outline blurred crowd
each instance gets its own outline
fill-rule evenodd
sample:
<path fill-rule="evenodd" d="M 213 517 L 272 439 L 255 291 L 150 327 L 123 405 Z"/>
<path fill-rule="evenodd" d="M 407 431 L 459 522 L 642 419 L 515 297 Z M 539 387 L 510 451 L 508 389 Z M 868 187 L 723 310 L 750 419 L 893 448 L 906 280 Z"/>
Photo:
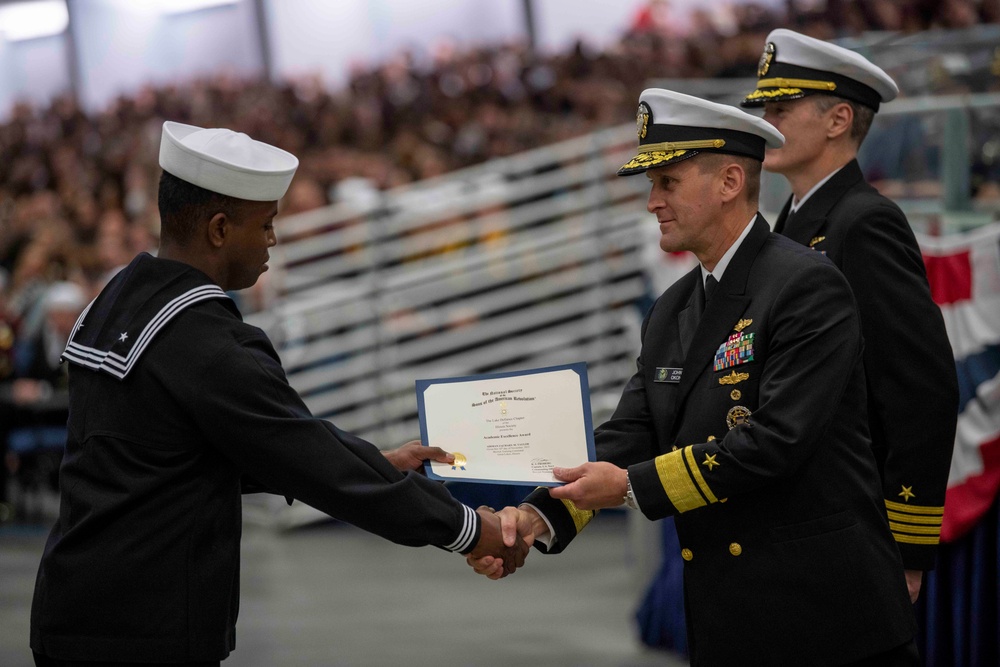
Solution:
<path fill-rule="evenodd" d="M 73 320 L 111 275 L 139 252 L 156 250 L 159 226 L 156 197 L 159 171 L 157 157 L 162 120 L 169 119 L 204 127 L 230 127 L 299 155 L 301 167 L 279 210 L 283 216 L 327 205 L 347 195 L 344 187 L 361 179 L 375 189 L 387 189 L 618 124 L 631 117 L 637 94 L 650 79 L 754 76 L 765 37 L 773 27 L 787 26 L 821 38 L 845 37 L 873 30 L 910 33 L 939 28 L 961 28 L 1000 21 L 1000 0 L 791 0 L 778 9 L 750 3 L 720 4 L 691 12 L 680 31 L 667 0 L 650 0 L 618 42 L 600 51 L 580 42 L 563 54 L 539 54 L 524 44 L 461 47 L 445 40 L 429 54 L 400 53 L 386 62 L 352 72 L 346 88 L 327 91 L 318 77 L 280 84 L 220 77 L 146 89 L 120 98 L 100 113 L 85 114 L 70 96 L 54 100 L 46 109 L 19 105 L 0 127 L 0 407 L 6 426 L 0 426 L 0 451 L 12 427 L 39 412 L 62 390 L 56 351 L 69 332 L 65 322 Z M 5 468 L 11 472 L 21 465 L 15 451 L 7 450 Z"/>

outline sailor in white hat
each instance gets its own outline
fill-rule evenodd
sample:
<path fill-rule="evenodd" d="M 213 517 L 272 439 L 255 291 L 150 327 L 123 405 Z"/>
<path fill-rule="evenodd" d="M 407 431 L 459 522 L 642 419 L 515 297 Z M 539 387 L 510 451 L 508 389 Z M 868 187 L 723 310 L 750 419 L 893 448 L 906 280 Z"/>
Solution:
<path fill-rule="evenodd" d="M 953 356 L 940 311 L 931 298 L 918 244 L 901 209 L 866 182 L 856 157 L 881 103 L 895 99 L 899 88 L 882 69 L 855 52 L 783 28 L 770 32 L 759 66 L 757 87 L 742 101 L 745 107 L 764 107 L 764 117 L 787 138 L 783 148 L 768 149 L 763 169 L 786 176 L 793 192 L 777 219 L 775 231 L 828 256 L 844 272 L 857 297 L 865 332 L 865 365 L 868 376 L 870 432 L 882 475 L 884 501 L 892 519 L 893 534 L 903 558 L 911 597 L 916 601 L 924 572 L 934 565 L 957 419 L 958 388 Z"/>
<path fill-rule="evenodd" d="M 451 464 L 454 457 L 416 441 L 386 452 L 313 416 L 287 381 L 278 356 L 264 332 L 245 323 L 227 291 L 251 287 L 266 268 L 278 201 L 285 193 L 299 163 L 293 155 L 230 130 L 200 128 L 169 122 L 163 125 L 159 198 L 162 241 L 158 258 L 142 253 L 115 275 L 77 321 L 63 356 L 70 366 L 70 406 L 65 460 L 61 470 L 61 513 L 42 557 L 31 615 L 31 646 L 38 664 L 129 663 L 219 664 L 235 647 L 239 569 L 241 492 L 266 490 L 301 500 L 335 517 L 402 544 L 439 546 L 448 551 L 496 556 L 508 572 L 522 563 L 528 547 L 521 539 L 517 549 L 506 547 L 497 516 L 459 503 L 442 486 L 420 475 L 408 475 L 428 459 Z"/>

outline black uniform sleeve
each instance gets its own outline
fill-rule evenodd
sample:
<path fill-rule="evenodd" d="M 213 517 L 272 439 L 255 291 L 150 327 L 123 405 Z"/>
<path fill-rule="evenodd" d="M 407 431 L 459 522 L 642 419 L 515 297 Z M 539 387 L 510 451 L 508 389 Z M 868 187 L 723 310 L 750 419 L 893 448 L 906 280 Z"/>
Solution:
<path fill-rule="evenodd" d="M 939 307 L 933 302 L 918 246 L 906 220 L 897 207 L 887 203 L 868 208 L 845 238 L 842 269 L 854 291 L 861 317 L 866 347 L 864 356 L 869 392 L 869 419 L 876 456 L 882 470 L 883 492 L 892 531 L 907 569 L 929 570 L 933 566 L 940 535 L 941 521 L 958 416 L 958 389 L 954 358 Z"/>
<path fill-rule="evenodd" d="M 480 523 L 475 511 L 454 499 L 442 485 L 415 473 L 401 473 L 392 466 L 375 446 L 311 415 L 286 378 L 272 346 L 262 332 L 254 331 L 243 340 L 223 347 L 198 382 L 198 390 L 202 398 L 194 416 L 215 447 L 236 464 L 244 474 L 278 494 L 294 497 L 336 518 L 400 544 L 413 546 L 434 545 L 462 553 L 469 553 L 479 539 Z"/>

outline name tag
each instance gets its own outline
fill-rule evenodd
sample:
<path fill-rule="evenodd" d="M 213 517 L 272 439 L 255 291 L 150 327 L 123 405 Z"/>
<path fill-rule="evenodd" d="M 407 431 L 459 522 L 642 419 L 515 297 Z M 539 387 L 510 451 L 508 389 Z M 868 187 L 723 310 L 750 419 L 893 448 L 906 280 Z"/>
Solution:
<path fill-rule="evenodd" d="M 669 368 L 657 367 L 654 376 L 654 382 L 659 383 L 679 383 L 681 380 L 683 369 L 681 368 Z"/>

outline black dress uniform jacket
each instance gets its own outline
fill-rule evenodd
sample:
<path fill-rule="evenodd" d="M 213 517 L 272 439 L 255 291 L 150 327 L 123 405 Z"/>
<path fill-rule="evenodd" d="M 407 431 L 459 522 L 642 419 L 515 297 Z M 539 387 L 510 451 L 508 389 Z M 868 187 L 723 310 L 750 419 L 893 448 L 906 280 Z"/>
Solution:
<path fill-rule="evenodd" d="M 302 500 L 324 512 L 403 545 L 438 545 L 465 552 L 478 540 L 479 523 L 474 511 L 454 500 L 441 485 L 422 476 L 398 472 L 375 447 L 311 415 L 287 381 L 276 353 L 263 331 L 244 323 L 232 301 L 203 273 L 187 265 L 142 254 L 118 274 L 83 315 L 64 355 L 71 362 L 69 434 L 60 480 L 62 492 L 60 514 L 45 547 L 36 582 L 31 615 L 31 649 L 50 657 L 69 660 L 163 662 L 222 660 L 234 647 L 239 591 L 239 546 L 241 530 L 241 480 L 247 477 L 276 492 Z"/>
<path fill-rule="evenodd" d="M 839 665 L 886 651 L 909 640 L 916 629 L 899 555 L 890 535 L 867 430 L 860 326 L 850 289 L 834 265 L 820 255 L 773 233 L 759 215 L 699 318 L 704 297 L 699 267 L 678 281 L 658 299 L 644 323 L 636 374 L 628 382 L 614 415 L 595 432 L 598 458 L 626 468 L 641 511 L 651 520 L 674 515 L 684 561 L 685 602 L 692 665 Z M 552 551 L 564 550 L 593 514 L 553 499 L 541 488 L 527 498 L 551 521 L 556 536 Z"/>
<path fill-rule="evenodd" d="M 933 302 L 919 248 L 908 222 L 897 206 L 865 182 L 857 161 L 851 161 L 822 186 L 789 218 L 790 199 L 776 223 L 777 232 L 827 255 L 842 270 L 853 290 L 858 304 L 865 341 L 864 359 L 868 389 L 869 425 L 891 527 L 907 569 L 932 570 L 938 543 L 958 413 L 958 387 L 954 358 L 939 307 Z"/>

